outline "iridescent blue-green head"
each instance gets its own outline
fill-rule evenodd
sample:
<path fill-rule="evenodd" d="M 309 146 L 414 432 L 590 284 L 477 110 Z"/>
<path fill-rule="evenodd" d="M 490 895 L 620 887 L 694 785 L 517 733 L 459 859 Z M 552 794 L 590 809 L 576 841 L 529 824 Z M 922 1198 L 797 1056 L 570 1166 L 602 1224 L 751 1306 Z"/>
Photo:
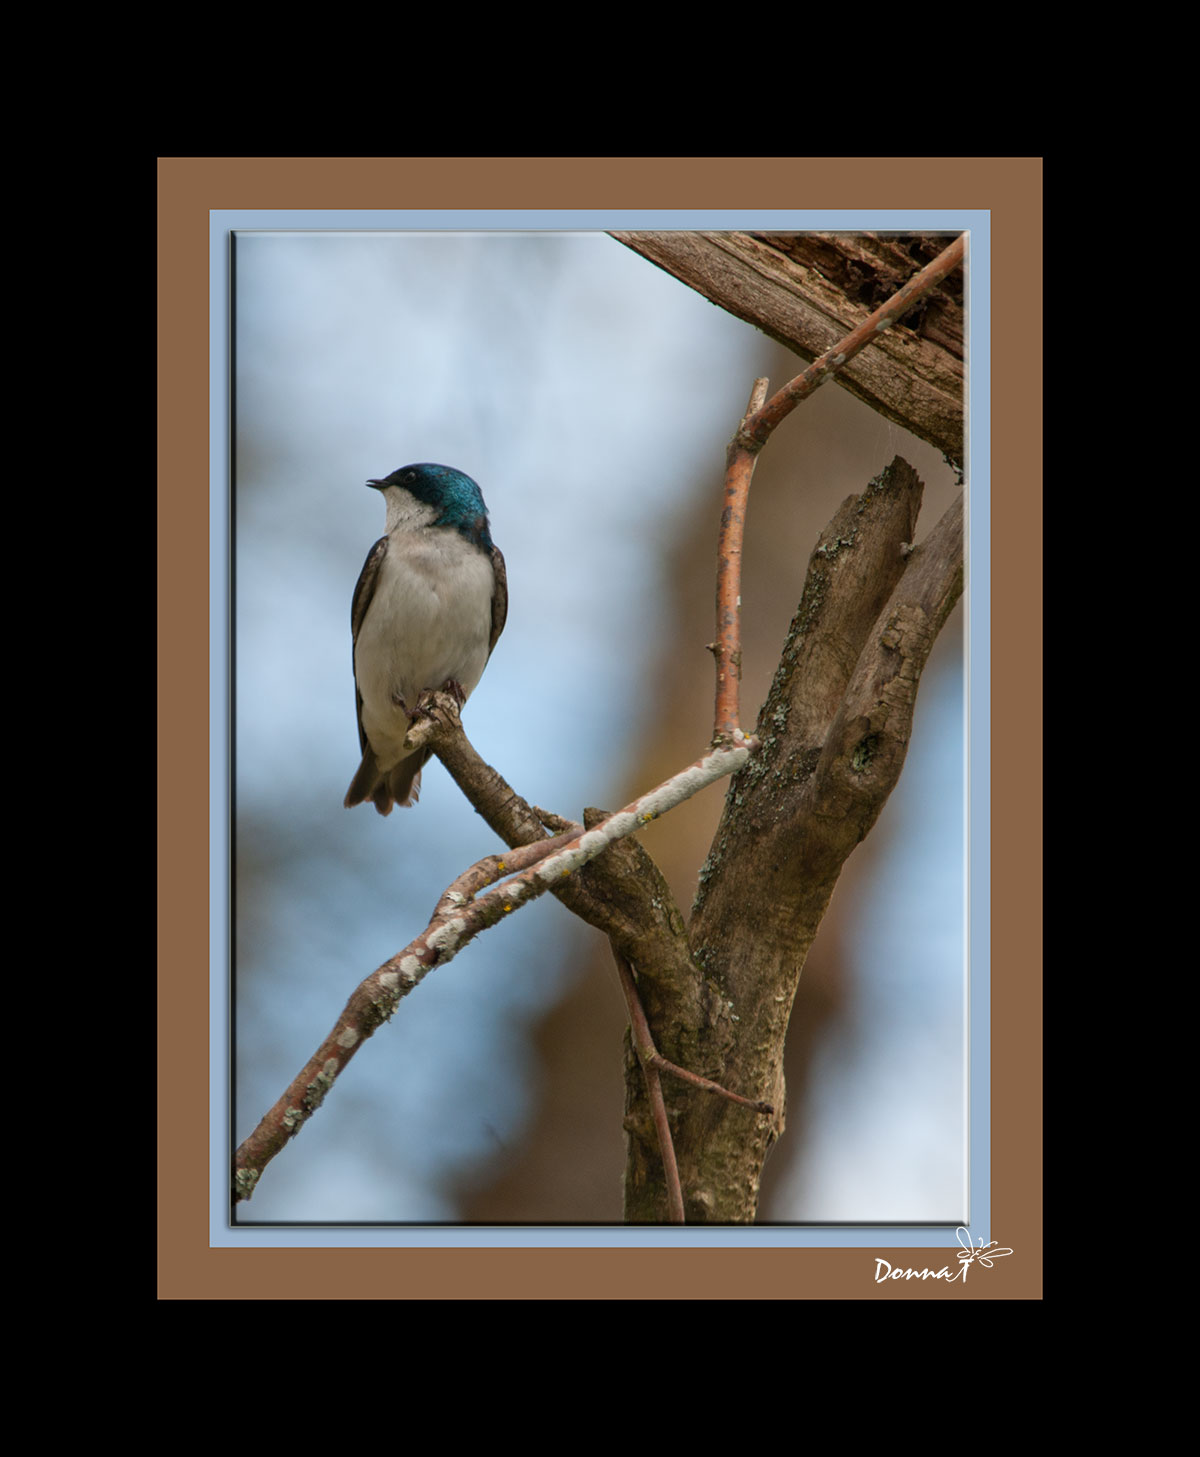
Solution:
<path fill-rule="evenodd" d="M 479 487 L 473 479 L 453 467 L 431 463 L 419 463 L 401 467 L 384 478 L 368 480 L 367 485 L 383 492 L 388 504 L 390 530 L 394 514 L 404 514 L 400 505 L 405 491 L 419 504 L 432 509 L 433 515 L 423 511 L 424 524 L 451 527 L 488 552 L 494 547 L 489 530 L 487 509 Z"/>

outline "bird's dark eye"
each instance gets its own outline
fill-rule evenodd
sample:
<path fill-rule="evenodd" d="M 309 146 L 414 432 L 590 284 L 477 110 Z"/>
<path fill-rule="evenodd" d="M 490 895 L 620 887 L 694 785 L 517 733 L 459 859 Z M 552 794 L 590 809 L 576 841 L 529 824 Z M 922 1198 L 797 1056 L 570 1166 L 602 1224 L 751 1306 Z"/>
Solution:
<path fill-rule="evenodd" d="M 416 475 L 415 471 L 408 471 L 404 478 L 407 482 L 411 482 L 416 479 Z"/>

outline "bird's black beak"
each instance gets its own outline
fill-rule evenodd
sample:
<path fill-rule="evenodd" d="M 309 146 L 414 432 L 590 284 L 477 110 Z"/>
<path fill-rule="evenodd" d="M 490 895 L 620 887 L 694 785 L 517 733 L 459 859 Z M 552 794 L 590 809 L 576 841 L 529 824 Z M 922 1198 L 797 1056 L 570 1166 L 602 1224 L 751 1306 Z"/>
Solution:
<path fill-rule="evenodd" d="M 369 479 L 366 483 L 369 487 L 377 489 L 383 489 L 386 483 L 381 479 Z"/>

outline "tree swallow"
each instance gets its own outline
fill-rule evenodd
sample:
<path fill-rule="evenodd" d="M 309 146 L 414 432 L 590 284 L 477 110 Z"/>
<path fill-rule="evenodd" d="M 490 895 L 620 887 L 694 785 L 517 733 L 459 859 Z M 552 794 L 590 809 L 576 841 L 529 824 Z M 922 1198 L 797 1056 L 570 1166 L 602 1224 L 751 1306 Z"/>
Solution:
<path fill-rule="evenodd" d="M 371 799 L 380 815 L 388 815 L 396 802 L 406 807 L 418 799 L 420 772 L 431 750 L 404 751 L 404 740 L 421 692 L 446 688 L 464 703 L 479 681 L 506 621 L 508 596 L 504 557 L 491 540 L 486 507 L 477 482 L 452 467 L 426 463 L 406 466 L 366 484 L 382 492 L 386 507 L 386 534 L 370 549 L 356 586 L 352 604 L 353 659 L 361 762 L 344 799 L 347 808 Z"/>

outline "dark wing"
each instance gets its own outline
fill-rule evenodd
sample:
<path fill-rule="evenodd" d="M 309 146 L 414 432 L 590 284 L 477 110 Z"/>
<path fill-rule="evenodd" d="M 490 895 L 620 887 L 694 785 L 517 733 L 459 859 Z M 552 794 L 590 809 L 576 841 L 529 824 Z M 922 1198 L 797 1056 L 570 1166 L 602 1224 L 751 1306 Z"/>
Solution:
<path fill-rule="evenodd" d="M 494 588 L 492 602 L 492 617 L 489 644 L 489 657 L 505 625 L 508 608 L 508 593 L 505 560 L 499 549 L 493 546 L 491 556 L 494 575 Z"/>
<path fill-rule="evenodd" d="M 385 535 L 377 541 L 368 553 L 354 591 L 352 603 L 352 668 L 355 672 L 356 684 L 356 712 L 361 752 L 366 753 L 367 743 L 361 720 L 362 698 L 357 689 L 356 667 L 353 651 L 363 622 L 374 595 L 378 579 L 378 574 L 388 547 L 388 539 Z"/>

